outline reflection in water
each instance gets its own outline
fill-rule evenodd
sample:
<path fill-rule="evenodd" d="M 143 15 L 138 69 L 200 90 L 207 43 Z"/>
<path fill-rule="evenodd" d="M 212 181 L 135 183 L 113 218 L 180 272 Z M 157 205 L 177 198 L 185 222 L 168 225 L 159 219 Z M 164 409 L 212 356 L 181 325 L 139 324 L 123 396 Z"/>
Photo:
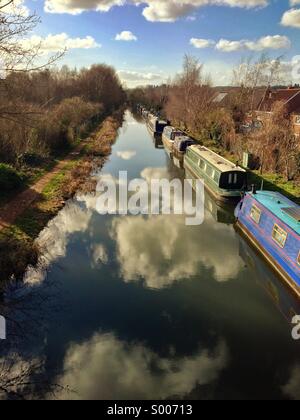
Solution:
<path fill-rule="evenodd" d="M 128 151 L 121 151 L 117 152 L 117 156 L 124 160 L 130 160 L 134 157 L 136 156 L 136 152 L 134 151 L 130 151 L 130 150 Z"/>
<path fill-rule="evenodd" d="M 37 268 L 29 267 L 25 276 L 25 282 L 32 284 L 43 281 L 45 274 L 45 270 L 59 258 L 63 258 L 66 254 L 69 237 L 76 232 L 87 231 L 93 212 L 91 208 L 95 208 L 95 197 L 92 195 L 87 195 L 85 196 L 80 196 L 73 200 L 68 202 L 65 207 L 48 225 L 41 233 L 37 241 L 37 244 L 43 251 L 40 261 Z"/>
<path fill-rule="evenodd" d="M 60 398 L 155 398 L 269 398 L 300 398 L 300 360 L 299 343 L 291 340 L 291 327 L 283 318 L 278 309 L 288 317 L 299 308 L 277 279 L 271 276 L 265 265 L 245 242 L 241 241 L 233 228 L 232 210 L 219 207 L 207 195 L 204 225 L 193 227 L 186 226 L 184 216 L 101 216 L 96 211 L 96 194 L 83 194 L 68 202 L 66 206 L 40 235 L 39 244 L 42 248 L 41 268 L 29 269 L 26 276 L 27 289 L 39 292 L 41 299 L 36 306 L 40 322 L 32 329 L 36 335 L 11 349 L 9 341 L 2 344 L 0 360 L 16 360 L 0 378 L 0 389 L 7 379 L 17 382 L 21 376 L 26 383 L 48 383 L 50 391 L 58 388 Z M 149 181 L 154 178 L 183 178 L 183 171 L 178 170 L 162 151 L 155 148 L 144 123 L 139 123 L 128 113 L 111 158 L 102 172 L 94 175 L 101 178 L 109 175 L 118 178 L 119 171 L 128 170 L 128 179 L 143 177 Z M 48 281 L 60 289 L 55 297 L 56 308 L 45 312 L 45 285 Z M 44 387 L 34 387 L 26 390 L 16 386 L 25 397 L 46 395 L 53 397 Z"/>
<path fill-rule="evenodd" d="M 146 218 L 142 217 L 133 217 L 117 218 L 113 220 L 111 234 L 117 245 L 118 253 L 118 258 L 122 272 L 125 281 L 133 281 L 143 278 L 147 287 L 157 289 L 170 285 L 176 281 L 193 277 L 204 267 L 212 270 L 212 277 L 218 281 L 225 281 L 236 277 L 242 266 L 238 253 L 238 243 L 234 232 L 231 227 L 224 225 L 218 226 L 210 215 L 206 213 L 205 223 L 199 228 L 185 226 L 185 219 L 181 216 L 163 216 Z M 222 242 L 222 259 L 215 249 L 219 246 Z"/>
<path fill-rule="evenodd" d="M 193 356 L 179 359 L 161 357 L 141 344 L 129 344 L 118 339 L 112 334 L 103 335 L 97 333 L 91 340 L 83 344 L 72 345 L 67 352 L 64 363 L 64 374 L 56 381 L 64 387 L 70 384 L 76 384 L 75 392 L 78 398 L 89 399 L 113 399 L 122 400 L 127 399 L 131 400 L 146 399 L 165 399 L 173 397 L 181 398 L 188 395 L 198 386 L 210 384 L 216 380 L 221 372 L 226 366 L 228 358 L 227 349 L 224 342 L 220 342 L 215 349 L 209 351 L 203 350 Z M 64 394 L 60 396 L 70 398 L 70 394 Z"/>
<path fill-rule="evenodd" d="M 284 394 L 288 397 L 293 400 L 300 400 L 300 363 L 298 366 L 298 364 L 292 368 L 291 371 L 290 377 L 288 383 L 282 387 Z"/>

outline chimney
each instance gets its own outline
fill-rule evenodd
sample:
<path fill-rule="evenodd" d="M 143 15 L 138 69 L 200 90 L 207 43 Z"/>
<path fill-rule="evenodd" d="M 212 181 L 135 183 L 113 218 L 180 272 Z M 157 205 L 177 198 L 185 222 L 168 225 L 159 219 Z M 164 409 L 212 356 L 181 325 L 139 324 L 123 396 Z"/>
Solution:
<path fill-rule="evenodd" d="M 251 185 L 252 190 L 252 194 L 255 195 L 256 195 L 257 191 L 256 185 L 254 184 Z"/>

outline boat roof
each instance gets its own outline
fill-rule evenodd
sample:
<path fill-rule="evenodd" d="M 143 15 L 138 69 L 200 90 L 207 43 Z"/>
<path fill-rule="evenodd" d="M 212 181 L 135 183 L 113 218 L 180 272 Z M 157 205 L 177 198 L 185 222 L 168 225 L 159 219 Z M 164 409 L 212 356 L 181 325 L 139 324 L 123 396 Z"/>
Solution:
<path fill-rule="evenodd" d="M 245 170 L 238 166 L 221 156 L 207 148 L 203 146 L 199 145 L 193 145 L 189 147 L 196 153 L 200 156 L 198 157 L 202 157 L 207 161 L 217 168 L 222 172 L 229 172 L 233 171 L 246 172 Z"/>
<path fill-rule="evenodd" d="M 167 121 L 160 119 L 160 118 L 153 115 L 151 115 L 150 118 L 152 122 L 156 121 L 160 124 L 164 124 L 168 125 Z"/>
<path fill-rule="evenodd" d="M 298 205 L 281 194 L 277 192 L 267 191 L 258 191 L 256 194 L 250 193 L 257 201 L 274 214 L 274 215 L 300 235 L 300 206 Z"/>

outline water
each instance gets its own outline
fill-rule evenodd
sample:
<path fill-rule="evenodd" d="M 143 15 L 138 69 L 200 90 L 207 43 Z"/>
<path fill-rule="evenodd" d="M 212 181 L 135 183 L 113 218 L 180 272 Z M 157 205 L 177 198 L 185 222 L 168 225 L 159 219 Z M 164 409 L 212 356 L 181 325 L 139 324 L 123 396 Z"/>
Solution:
<path fill-rule="evenodd" d="M 44 255 L 48 268 L 47 277 L 43 270 L 30 270 L 26 278 L 27 288 L 42 299 L 36 307 L 38 320 L 29 329 L 33 334 L 16 341 L 12 350 L 9 340 L 0 344 L 6 358 L 11 357 L 14 364 L 4 373 L 8 377 L 24 368 L 33 383 L 37 383 L 28 391 L 30 396 L 41 395 L 48 398 L 119 399 L 205 399 L 300 398 L 300 360 L 299 343 L 291 339 L 291 317 L 297 310 L 297 304 L 243 239 L 234 230 L 231 211 L 220 208 L 207 196 L 204 225 L 196 227 L 185 226 L 184 217 L 178 216 L 143 217 L 139 216 L 100 216 L 95 209 L 95 198 L 91 195 L 81 195 L 69 203 L 41 234 L 40 243 L 44 245 Z M 128 113 L 111 158 L 103 172 L 117 176 L 120 170 L 128 170 L 130 178 L 162 176 L 183 178 L 183 173 L 172 164 L 163 150 L 157 148 L 143 123 Z M 41 387 L 38 380 L 42 375 L 53 388 Z M 54 295 L 46 299 L 48 287 L 56 289 Z"/>

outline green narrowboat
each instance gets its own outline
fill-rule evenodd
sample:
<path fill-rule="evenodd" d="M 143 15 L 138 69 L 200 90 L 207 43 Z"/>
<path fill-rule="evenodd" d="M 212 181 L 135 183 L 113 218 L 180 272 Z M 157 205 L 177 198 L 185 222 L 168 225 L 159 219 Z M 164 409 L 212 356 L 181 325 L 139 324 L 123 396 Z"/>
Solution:
<path fill-rule="evenodd" d="M 193 145 L 188 148 L 184 158 L 184 168 L 193 179 L 202 179 L 208 192 L 218 201 L 233 201 L 241 199 L 241 193 L 247 188 L 247 172 L 243 169 L 217 154 L 204 146 L 197 145 Z"/>

